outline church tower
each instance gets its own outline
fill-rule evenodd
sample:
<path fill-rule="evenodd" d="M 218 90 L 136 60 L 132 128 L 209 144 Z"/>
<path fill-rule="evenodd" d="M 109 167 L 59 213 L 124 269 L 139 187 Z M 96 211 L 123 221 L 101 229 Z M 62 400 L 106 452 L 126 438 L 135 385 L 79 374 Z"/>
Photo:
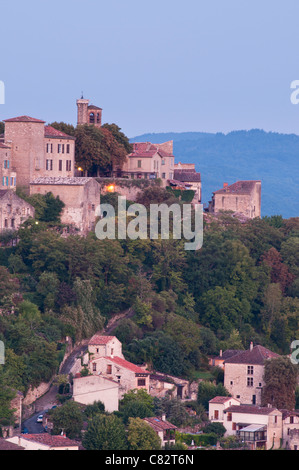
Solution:
<path fill-rule="evenodd" d="M 77 100 L 77 125 L 88 124 L 93 125 L 97 127 L 102 127 L 102 108 L 93 105 L 89 105 L 89 99 L 84 99 L 82 94 L 80 99 Z"/>

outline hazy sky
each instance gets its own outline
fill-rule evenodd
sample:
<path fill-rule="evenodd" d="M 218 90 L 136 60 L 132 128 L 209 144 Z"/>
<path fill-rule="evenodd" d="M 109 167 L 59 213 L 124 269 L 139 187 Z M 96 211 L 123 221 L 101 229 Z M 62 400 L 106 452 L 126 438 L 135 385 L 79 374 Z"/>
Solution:
<path fill-rule="evenodd" d="M 25 114 L 51 122 L 56 120 L 76 124 L 76 100 L 82 93 L 94 104 L 103 108 L 103 122 L 116 122 L 129 137 L 148 132 L 188 131 L 223 132 L 239 129 L 260 128 L 264 130 L 299 134 L 299 105 L 290 104 L 291 82 L 299 79 L 299 0 L 149 0 L 115 0 L 111 1 L 93 0 L 0 0 L 0 19 L 1 57 L 0 78 L 5 84 L 5 104 L 0 105 L 0 120 Z"/>

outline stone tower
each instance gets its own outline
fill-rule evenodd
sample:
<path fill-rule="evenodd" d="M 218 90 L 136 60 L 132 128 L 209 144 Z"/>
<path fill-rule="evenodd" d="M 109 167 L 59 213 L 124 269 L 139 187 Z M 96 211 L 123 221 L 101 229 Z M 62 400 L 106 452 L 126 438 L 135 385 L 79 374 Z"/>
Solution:
<path fill-rule="evenodd" d="M 93 125 L 97 127 L 102 127 L 102 108 L 93 105 L 89 105 L 89 100 L 82 97 L 77 100 L 77 125 L 88 124 Z"/>
<path fill-rule="evenodd" d="M 89 101 L 88 99 L 84 99 L 82 95 L 81 99 L 78 99 L 77 102 L 77 125 L 87 124 L 88 122 L 88 109 Z"/>

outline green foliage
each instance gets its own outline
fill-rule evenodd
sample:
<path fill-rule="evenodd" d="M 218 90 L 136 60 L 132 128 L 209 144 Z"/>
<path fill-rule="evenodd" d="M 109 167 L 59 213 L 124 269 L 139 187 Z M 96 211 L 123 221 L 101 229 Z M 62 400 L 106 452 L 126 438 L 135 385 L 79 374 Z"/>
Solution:
<path fill-rule="evenodd" d="M 183 442 L 190 446 L 193 440 L 193 442 L 195 446 L 204 447 L 211 446 L 215 446 L 217 442 L 217 435 L 214 433 L 200 434 L 194 435 L 196 434 L 180 433 L 176 433 L 176 438 L 179 442 Z"/>
<path fill-rule="evenodd" d="M 120 418 L 114 415 L 95 414 L 88 424 L 88 428 L 83 438 L 82 443 L 86 450 L 102 450 L 106 451 L 113 450 L 127 450 L 128 448 L 125 427 Z"/>
<path fill-rule="evenodd" d="M 279 357 L 270 359 L 265 363 L 264 376 L 265 386 L 263 387 L 262 400 L 263 405 L 272 404 L 272 406 L 281 409 L 283 408 L 291 410 L 295 408 L 295 394 L 298 381 L 298 365 L 293 365 L 288 357 L 279 356 Z"/>
<path fill-rule="evenodd" d="M 61 434 L 61 432 L 65 432 L 67 436 L 72 439 L 81 437 L 81 432 L 83 424 L 83 417 L 80 405 L 77 402 L 69 401 L 64 404 L 51 411 L 51 418 L 53 422 L 53 434 Z"/>
<path fill-rule="evenodd" d="M 197 399 L 198 403 L 203 405 L 207 411 L 209 407 L 209 401 L 213 398 L 217 396 L 229 396 L 229 393 L 221 383 L 215 385 L 211 382 L 206 381 L 202 381 L 199 383 L 198 390 Z"/>
<path fill-rule="evenodd" d="M 154 430 L 150 426 L 148 423 L 139 418 L 129 418 L 128 433 L 127 437 L 129 445 L 129 450 L 135 451 L 152 450 L 161 450 L 161 443 L 160 439 Z"/>

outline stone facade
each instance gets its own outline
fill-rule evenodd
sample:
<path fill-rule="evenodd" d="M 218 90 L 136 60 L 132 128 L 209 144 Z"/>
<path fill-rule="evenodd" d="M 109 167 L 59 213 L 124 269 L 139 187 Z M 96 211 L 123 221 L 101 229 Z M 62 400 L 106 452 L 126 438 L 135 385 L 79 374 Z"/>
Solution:
<path fill-rule="evenodd" d="M 11 150 L 11 146 L 0 142 L 0 190 L 5 189 L 16 189 L 16 174 L 15 170 L 12 166 Z"/>
<path fill-rule="evenodd" d="M 0 232 L 11 230 L 18 230 L 21 224 L 30 217 L 34 218 L 35 212 L 34 207 L 16 195 L 15 191 L 11 189 L 6 190 L 2 189 L 0 192 Z"/>
<path fill-rule="evenodd" d="M 95 402 L 100 401 L 104 404 L 106 412 L 111 413 L 115 411 L 118 411 L 119 383 L 98 375 L 89 375 L 84 377 L 79 374 L 73 378 L 73 400 L 79 403 L 87 405 L 92 404 Z"/>
<path fill-rule="evenodd" d="M 97 334 L 90 339 L 88 346 L 89 359 L 88 366 L 90 373 L 96 375 L 100 375 L 108 379 L 111 379 L 119 384 L 119 398 L 132 389 L 137 389 L 141 388 L 146 389 L 149 393 L 149 372 L 142 368 L 125 360 L 122 352 L 122 348 L 121 344 L 117 338 L 113 336 L 108 336 Z"/>
<path fill-rule="evenodd" d="M 218 213 L 222 211 L 230 211 L 242 215 L 248 219 L 252 219 L 257 217 L 261 218 L 261 181 L 239 181 L 231 185 L 224 183 L 223 188 L 213 193 L 212 201 L 209 204 L 208 212 L 214 213 Z"/>
<path fill-rule="evenodd" d="M 184 184 L 185 188 L 189 190 L 194 190 L 195 194 L 193 201 L 195 203 L 201 203 L 202 195 L 201 173 L 196 172 L 195 168 L 195 164 L 184 164 L 180 162 L 174 165 L 174 173 L 173 177 L 176 182 Z"/>
<path fill-rule="evenodd" d="M 59 131 L 50 126 L 45 126 L 45 121 L 25 116 L 22 116 L 5 120 L 5 125 L 4 144 L 10 147 L 11 168 L 16 172 L 16 186 L 24 189 L 29 190 L 30 181 L 38 177 L 45 176 L 73 176 L 74 172 L 75 158 L 75 138 Z"/>
<path fill-rule="evenodd" d="M 82 95 L 81 99 L 77 99 L 77 125 L 93 125 L 100 128 L 102 125 L 102 108 L 93 105 L 89 105 L 89 99 L 84 99 Z"/>
<path fill-rule="evenodd" d="M 243 404 L 261 405 L 262 395 L 262 391 L 264 384 L 263 376 L 264 374 L 264 365 L 266 360 L 271 358 L 278 357 L 278 355 L 259 345 L 255 346 L 251 343 L 249 350 L 243 351 L 235 355 L 224 361 L 224 386 L 233 397 L 238 399 Z"/>
<path fill-rule="evenodd" d="M 61 223 L 77 230 L 80 234 L 85 235 L 90 231 L 94 229 L 97 215 L 97 210 L 100 204 L 100 186 L 94 178 L 80 177 L 40 177 L 30 182 L 30 194 L 44 194 L 51 192 L 56 198 L 58 195 L 65 205 L 61 217 Z"/>
<path fill-rule="evenodd" d="M 133 143 L 133 152 L 128 155 L 125 163 L 122 169 L 122 175 L 134 179 L 139 179 L 143 178 L 148 179 L 161 178 L 163 186 L 167 186 L 167 181 L 173 179 L 174 173 L 174 166 L 173 143 L 174 142 L 171 141 L 160 144 L 153 144 L 149 142 Z"/>

